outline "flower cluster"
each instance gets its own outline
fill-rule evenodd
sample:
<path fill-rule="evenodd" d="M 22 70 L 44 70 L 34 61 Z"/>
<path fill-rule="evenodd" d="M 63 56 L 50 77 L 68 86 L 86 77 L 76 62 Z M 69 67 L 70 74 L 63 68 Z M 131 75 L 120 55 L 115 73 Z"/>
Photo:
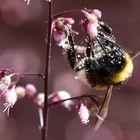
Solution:
<path fill-rule="evenodd" d="M 4 100 L 4 104 L 5 108 L 4 111 L 8 111 L 7 113 L 9 114 L 9 109 L 13 107 L 16 102 L 18 98 L 17 93 L 16 95 L 15 87 L 20 78 L 20 75 L 16 73 L 12 73 L 11 71 L 7 70 L 4 70 L 0 71 L 0 95 L 3 100 Z"/>
<path fill-rule="evenodd" d="M 64 49 L 68 49 L 66 48 L 70 47 L 69 44 L 69 40 L 68 35 L 70 34 L 74 36 L 74 35 L 78 35 L 78 31 L 77 33 L 76 31 L 72 29 L 72 25 L 74 24 L 74 19 L 70 18 L 59 17 L 59 18 L 54 19 L 53 22 L 52 30 L 53 36 L 55 40 L 58 44 L 60 46 Z M 102 14 L 100 10 L 95 9 L 93 10 L 83 10 L 79 11 L 87 18 L 85 19 L 80 21 L 80 24 L 86 33 L 91 39 L 95 39 L 97 37 L 98 33 L 99 24 L 98 22 L 99 20 L 102 16 Z M 80 47 L 76 50 L 80 50 L 82 48 Z M 77 47 L 76 45 L 75 47 Z"/>
<path fill-rule="evenodd" d="M 13 107 L 19 98 L 20 99 L 21 99 L 25 97 L 30 100 L 37 105 L 42 108 L 44 104 L 44 93 L 37 93 L 37 88 L 32 84 L 27 84 L 25 87 L 21 86 L 17 86 L 18 81 L 22 78 L 23 75 L 19 73 L 14 73 L 13 71 L 7 70 L 1 70 L 0 73 L 0 96 L 4 101 L 4 107 L 5 105 L 4 113 L 6 110 L 9 115 L 9 109 Z M 64 91 L 58 91 L 49 95 L 48 98 L 50 101 L 51 102 L 58 102 L 62 100 L 65 100 L 71 98 L 70 94 L 68 92 Z M 74 104 L 73 103 L 71 100 L 69 100 L 62 103 L 62 105 L 68 109 L 70 109 L 70 106 Z"/>
<path fill-rule="evenodd" d="M 37 92 L 37 88 L 32 84 L 27 84 L 25 87 L 21 86 L 17 86 L 18 81 L 19 81 L 22 76 L 22 75 L 18 73 L 13 73 L 15 72 L 7 70 L 3 70 L 1 71 L 0 72 L 0 95 L 1 97 L 4 101 L 4 105 L 5 107 L 4 112 L 7 111 L 8 116 L 9 114 L 9 110 L 14 106 L 18 99 L 26 98 L 28 99 L 38 106 L 40 119 L 41 121 L 40 120 L 41 127 L 43 126 L 42 117 L 42 111 L 44 104 L 44 94 L 43 92 L 39 93 Z M 49 103 L 48 105 L 59 104 L 60 104 L 69 110 L 70 110 L 72 105 L 76 106 L 78 113 L 80 119 L 83 124 L 87 124 L 89 121 L 89 117 L 90 115 L 100 117 L 97 113 L 100 105 L 98 103 L 97 99 L 96 99 L 89 97 L 84 97 L 72 98 L 70 94 L 68 92 L 64 91 L 59 91 L 51 93 L 48 97 Z M 73 99 L 75 99 L 79 101 L 78 103 L 73 101 Z"/>
<path fill-rule="evenodd" d="M 25 88 L 20 86 L 17 86 L 18 81 L 23 77 L 23 75 L 19 73 L 14 73 L 16 72 L 9 70 L 5 69 L 0 71 L 0 96 L 3 101 L 4 101 L 4 106 L 5 108 L 3 112 L 7 111 L 8 116 L 9 114 L 9 110 L 14 106 L 18 99 L 20 99 L 24 97 L 32 98 L 37 92 L 36 88 L 35 86 L 31 84 L 27 84 Z"/>

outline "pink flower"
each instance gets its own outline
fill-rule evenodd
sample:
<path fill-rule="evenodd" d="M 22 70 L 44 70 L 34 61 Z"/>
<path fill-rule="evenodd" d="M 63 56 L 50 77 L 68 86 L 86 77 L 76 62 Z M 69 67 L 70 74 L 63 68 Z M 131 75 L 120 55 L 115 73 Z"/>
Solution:
<path fill-rule="evenodd" d="M 4 90 L 2 94 L 2 98 L 4 99 L 5 103 L 4 104 L 5 108 L 3 112 L 7 111 L 8 116 L 9 115 L 9 111 L 11 107 L 12 108 L 16 102 L 17 100 L 17 95 L 15 89 L 15 85 L 11 85 L 6 89 Z"/>
<path fill-rule="evenodd" d="M 64 48 L 67 47 L 64 45 L 66 45 L 68 41 L 66 40 L 68 40 L 67 36 L 69 31 L 74 35 L 77 35 L 78 33 L 76 31 L 72 30 L 72 25 L 74 24 L 74 20 L 71 18 L 65 18 L 61 17 L 56 19 L 53 21 L 52 29 L 52 33 L 55 40 L 58 44 L 60 46 Z"/>
<path fill-rule="evenodd" d="M 36 87 L 32 84 L 27 84 L 25 90 L 26 95 L 29 97 L 33 97 L 37 92 L 37 91 Z"/>
<path fill-rule="evenodd" d="M 86 106 L 89 111 L 90 116 L 95 116 L 99 119 L 98 120 L 104 121 L 104 119 L 98 114 L 99 110 L 100 106 L 101 107 L 103 99 L 102 97 L 99 97 L 95 99 L 89 98 L 82 98 L 82 100 L 81 101 L 84 106 Z"/>
<path fill-rule="evenodd" d="M 80 21 L 82 22 L 80 22 L 83 27 L 85 31 L 90 37 L 91 39 L 95 39 L 97 37 L 98 33 L 98 28 L 99 24 L 98 23 L 98 19 L 100 19 L 102 15 L 101 13 L 102 12 L 96 9 L 95 10 L 88 12 L 85 10 L 82 11 L 86 17 L 88 19 L 82 20 Z"/>
<path fill-rule="evenodd" d="M 82 123 L 83 124 L 87 124 L 89 121 L 89 116 L 90 116 L 88 108 L 83 104 L 80 104 L 80 105 L 78 109 L 78 114 L 80 119 Z"/>
<path fill-rule="evenodd" d="M 95 36 L 96 38 L 98 34 L 98 30 L 96 24 L 93 23 L 87 20 L 81 20 L 80 24 L 82 25 L 85 31 L 90 37 L 91 39 L 95 39 Z"/>
<path fill-rule="evenodd" d="M 98 9 L 94 9 L 93 12 L 93 14 L 95 14 L 99 20 L 102 16 L 102 12 L 99 10 Z"/>
<path fill-rule="evenodd" d="M 50 94 L 48 98 L 52 100 L 53 102 L 57 102 L 63 100 L 71 98 L 71 96 L 68 92 L 64 91 L 60 91 Z M 70 100 L 66 100 L 68 101 L 64 101 L 62 104 L 65 108 L 70 109 L 71 107 L 72 104 L 73 106 L 73 102 Z"/>
<path fill-rule="evenodd" d="M 98 29 L 97 28 L 93 23 L 89 22 L 87 25 L 87 32 L 91 39 L 95 39 L 96 36 L 97 38 L 98 33 Z"/>
<path fill-rule="evenodd" d="M 53 32 L 52 33 L 55 40 L 55 41 L 59 43 L 59 46 L 63 46 L 63 45 L 66 41 L 67 40 L 66 33 L 62 30 L 58 28 L 53 28 Z"/>
<path fill-rule="evenodd" d="M 3 91 L 10 85 L 12 81 L 11 80 L 11 75 L 7 75 L 9 76 L 5 75 L 0 81 L 0 93 L 1 95 Z"/>

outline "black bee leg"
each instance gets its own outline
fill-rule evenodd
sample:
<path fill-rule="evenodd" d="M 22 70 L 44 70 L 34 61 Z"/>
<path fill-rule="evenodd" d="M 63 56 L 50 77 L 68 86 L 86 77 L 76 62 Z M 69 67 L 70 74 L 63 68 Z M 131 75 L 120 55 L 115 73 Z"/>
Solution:
<path fill-rule="evenodd" d="M 68 37 L 69 45 L 70 45 L 66 52 L 67 58 L 71 67 L 72 67 L 73 70 L 78 60 L 77 57 L 76 50 L 74 48 L 75 43 L 74 45 L 74 39 L 71 33 L 69 31 Z"/>
<path fill-rule="evenodd" d="M 98 119 L 95 125 L 94 130 L 97 130 L 101 125 L 105 119 L 108 113 L 108 109 L 111 97 L 112 93 L 113 85 L 109 85 L 107 89 L 107 92 L 106 93 L 102 104 L 97 115 Z"/>
<path fill-rule="evenodd" d="M 90 42 L 91 41 L 87 42 L 87 45 L 85 53 L 86 58 L 85 63 L 85 68 L 87 71 L 88 72 L 93 70 L 93 63 L 94 63 L 92 59 L 91 61 L 91 56 L 94 57 L 94 54 L 91 53 L 93 53 Z M 94 66 L 95 66 L 95 65 L 94 64 Z"/>

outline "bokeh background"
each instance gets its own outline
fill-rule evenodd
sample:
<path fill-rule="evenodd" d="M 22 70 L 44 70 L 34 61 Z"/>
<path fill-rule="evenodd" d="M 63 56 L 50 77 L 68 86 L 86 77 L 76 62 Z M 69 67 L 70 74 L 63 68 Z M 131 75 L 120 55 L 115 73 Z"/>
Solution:
<path fill-rule="evenodd" d="M 9 68 L 19 72 L 44 72 L 45 62 L 44 58 L 45 54 L 45 38 L 47 22 L 48 17 L 47 12 L 48 6 L 46 0 L 31 0 L 30 4 L 28 7 L 24 1 L 25 0 L 0 0 L 0 68 Z M 132 77 L 127 82 L 119 88 L 113 91 L 113 94 L 109 110 L 109 114 L 106 120 L 100 129 L 96 132 L 93 131 L 94 119 L 92 118 L 87 126 L 81 124 L 76 111 L 74 107 L 70 112 L 61 106 L 55 106 L 50 109 L 49 124 L 49 140 L 127 140 L 140 140 L 140 76 L 139 72 L 140 66 L 140 57 L 134 61 L 134 72 Z M 103 13 L 103 20 L 109 24 L 112 27 L 117 40 L 127 51 L 132 51 L 136 47 L 140 48 L 140 0 L 74 0 L 76 1 L 68 0 L 54 0 L 54 13 L 56 13 L 64 10 L 89 8 L 90 9 L 100 9 Z M 5 140 L 28 140 L 32 139 L 37 140 L 41 140 L 41 133 L 38 128 L 39 122 L 38 114 L 36 105 L 32 104 L 29 100 L 24 99 L 17 102 L 13 109 L 9 112 L 11 116 L 7 117 L 6 113 L 3 113 L 3 106 L 0 102 L 0 139 Z M 104 94 L 104 92 L 97 92 L 94 90 L 82 85 L 79 81 L 74 80 L 74 74 L 67 63 L 66 59 L 62 54 L 61 48 L 57 47 L 53 40 L 52 46 L 51 65 L 49 83 L 49 93 L 60 90 L 65 90 L 71 93 L 72 96 L 87 94 Z M 25 86 L 27 82 L 35 84 L 39 92 L 43 92 L 43 80 L 37 77 L 28 76 L 20 81 L 19 85 Z M 68 17 L 72 16 L 78 22 L 82 15 L 68 15 Z M 75 30 L 79 30 L 79 25 L 74 25 Z M 82 35 L 78 39 L 80 40 Z"/>

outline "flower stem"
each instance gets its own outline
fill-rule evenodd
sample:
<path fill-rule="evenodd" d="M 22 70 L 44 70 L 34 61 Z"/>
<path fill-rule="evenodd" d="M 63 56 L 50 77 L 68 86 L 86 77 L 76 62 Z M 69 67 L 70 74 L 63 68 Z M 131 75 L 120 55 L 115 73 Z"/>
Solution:
<path fill-rule="evenodd" d="M 43 78 L 45 78 L 45 75 L 41 73 L 28 72 L 26 73 L 21 73 L 22 76 L 37 76 Z"/>
<path fill-rule="evenodd" d="M 66 101 L 71 100 L 79 100 L 83 98 L 90 98 L 94 101 L 97 106 L 99 106 L 98 102 L 95 100 L 99 97 L 97 96 L 92 94 L 90 95 L 84 95 L 73 97 L 66 99 L 53 102 L 48 104 L 48 108 L 49 107 L 60 104 Z"/>
<path fill-rule="evenodd" d="M 48 3 L 48 13 L 49 15 L 48 20 L 48 24 L 46 38 L 46 58 L 45 62 L 46 60 L 45 67 L 46 65 L 45 70 L 44 86 L 45 99 L 43 111 L 43 120 L 44 124 L 42 130 L 42 140 L 47 140 L 48 128 L 48 110 L 49 112 L 48 107 L 48 80 L 50 67 L 50 63 L 51 47 L 51 40 L 52 36 L 51 32 L 52 26 L 52 0 L 49 0 Z"/>
<path fill-rule="evenodd" d="M 75 13 L 73 14 L 78 13 L 84 14 L 82 12 L 82 10 L 66 10 L 68 11 L 63 11 L 54 15 L 53 16 L 53 20 L 54 20 L 59 17 L 66 14 L 70 14 Z"/>

